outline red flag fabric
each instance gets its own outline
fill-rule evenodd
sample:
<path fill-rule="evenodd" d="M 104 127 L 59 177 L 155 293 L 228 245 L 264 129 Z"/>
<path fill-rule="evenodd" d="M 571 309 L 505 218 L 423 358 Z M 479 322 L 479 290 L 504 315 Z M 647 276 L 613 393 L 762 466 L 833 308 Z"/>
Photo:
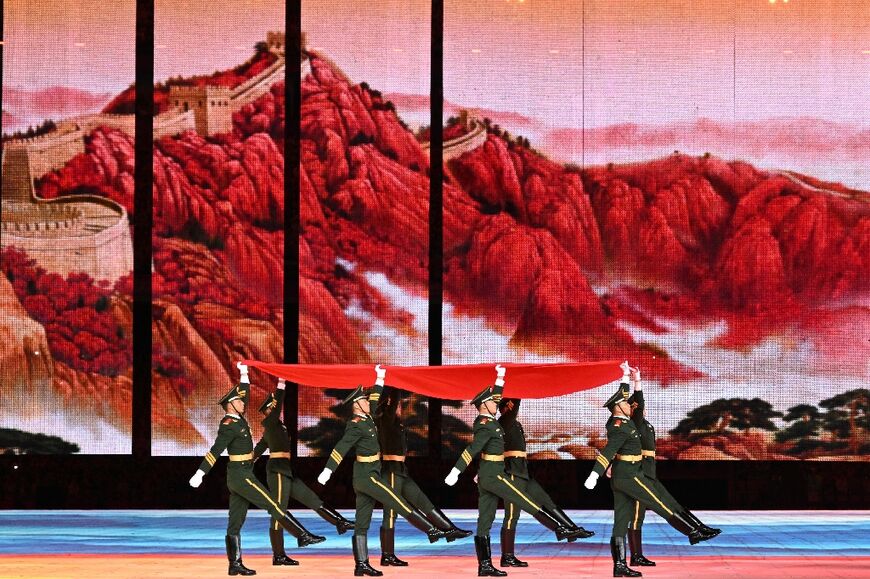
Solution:
<path fill-rule="evenodd" d="M 553 364 L 533 364 L 505 363 L 501 365 L 507 369 L 504 396 L 518 398 L 546 398 L 591 389 L 619 379 L 623 375 L 618 361 L 611 361 Z M 473 364 L 438 366 L 381 366 L 387 370 L 385 382 L 389 385 L 426 396 L 454 400 L 470 400 L 484 388 L 493 384 L 496 378 L 495 364 Z M 373 364 L 339 365 L 292 364 L 266 363 L 247 359 L 244 364 L 285 380 L 307 386 L 323 388 L 351 389 L 360 384 L 368 386 L 374 383 L 376 377 Z"/>

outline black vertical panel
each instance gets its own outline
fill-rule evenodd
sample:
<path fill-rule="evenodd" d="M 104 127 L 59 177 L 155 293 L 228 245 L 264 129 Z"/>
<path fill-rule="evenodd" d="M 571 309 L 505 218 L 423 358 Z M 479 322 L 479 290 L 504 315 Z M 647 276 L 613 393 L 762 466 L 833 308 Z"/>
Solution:
<path fill-rule="evenodd" d="M 134 252 L 133 291 L 133 387 L 132 410 L 132 451 L 135 458 L 145 458 L 151 456 L 151 371 L 152 349 L 152 278 L 151 274 L 152 252 L 153 202 L 152 198 L 153 176 L 154 18 L 154 0 L 136 0 L 135 157 L 134 220 L 133 248 Z"/>
<path fill-rule="evenodd" d="M 284 242 L 284 363 L 298 363 L 299 325 L 299 300 L 300 174 L 300 129 L 302 36 L 301 23 L 301 0 L 286 0 L 285 9 L 286 42 L 285 47 L 285 116 L 284 139 L 285 143 L 284 170 L 285 235 Z M 288 383 L 285 399 L 285 411 L 284 420 L 293 441 L 297 441 L 298 419 L 298 385 Z M 297 444 L 291 444 L 291 452 L 296 456 Z"/>
<path fill-rule="evenodd" d="M 431 44 L 430 125 L 431 129 L 430 144 L 430 193 L 429 216 L 429 307 L 428 312 L 429 364 L 433 366 L 442 365 L 442 312 L 443 290 L 443 76 L 443 49 L 444 7 L 443 0 L 432 0 Z M 440 458 L 441 440 L 441 399 L 429 398 L 429 457 Z"/>

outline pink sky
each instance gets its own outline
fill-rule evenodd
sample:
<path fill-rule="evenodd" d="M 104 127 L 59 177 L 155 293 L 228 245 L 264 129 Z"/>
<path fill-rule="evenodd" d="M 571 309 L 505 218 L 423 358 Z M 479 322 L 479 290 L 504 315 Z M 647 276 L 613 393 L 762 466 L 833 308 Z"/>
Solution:
<path fill-rule="evenodd" d="M 525 114 L 555 127 L 591 127 L 627 122 L 668 124 L 704 117 L 723 122 L 787 116 L 813 117 L 865 126 L 870 125 L 866 99 L 870 91 L 870 0 L 808 1 L 736 0 L 736 4 L 719 0 L 480 0 L 445 0 L 445 96 L 452 102 Z M 37 9 L 27 0 L 5 1 L 6 32 L 4 85 L 38 88 L 60 85 L 100 92 L 117 92 L 134 80 L 134 1 L 115 2 L 43 0 Z M 376 2 L 303 0 L 303 27 L 309 35 L 310 44 L 333 58 L 355 81 L 365 81 L 386 92 L 429 93 L 429 0 L 380 0 Z M 284 2 L 269 0 L 220 0 L 208 3 L 190 0 L 157 0 L 155 62 L 156 79 L 220 70 L 242 62 L 266 30 L 283 27 Z"/>

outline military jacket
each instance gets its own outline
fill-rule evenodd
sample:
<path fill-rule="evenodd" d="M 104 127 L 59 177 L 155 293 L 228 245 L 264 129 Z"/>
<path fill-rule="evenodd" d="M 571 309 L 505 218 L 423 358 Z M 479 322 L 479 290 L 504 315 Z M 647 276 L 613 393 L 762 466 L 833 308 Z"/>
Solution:
<path fill-rule="evenodd" d="M 635 391 L 632 396 L 637 405 L 634 410 L 632 415 L 632 419 L 640 435 L 642 450 L 654 453 L 656 449 L 656 435 L 655 430 L 651 423 L 647 421 L 644 415 L 645 404 L 643 391 Z M 642 468 L 645 474 L 656 479 L 656 460 L 655 456 L 644 455 L 642 461 Z"/>
<path fill-rule="evenodd" d="M 475 419 L 473 427 L 473 438 L 471 443 L 462 453 L 455 466 L 460 472 L 465 470 L 476 455 L 480 453 L 492 456 L 503 456 L 505 448 L 504 432 L 499 422 L 493 417 L 481 414 Z M 489 461 L 484 458 L 480 461 L 479 476 L 494 476 L 504 473 L 505 466 L 503 461 Z"/>
<path fill-rule="evenodd" d="M 378 440 L 377 428 L 371 414 L 363 415 L 355 414 L 347 423 L 344 434 L 330 454 L 326 467 L 333 471 L 337 469 L 344 457 L 351 449 L 355 449 L 357 458 L 372 457 L 380 453 L 380 446 Z M 380 459 L 367 462 L 357 461 L 354 465 L 354 477 L 365 476 L 368 471 L 375 471 L 379 474 L 381 467 Z M 375 386 L 369 398 L 370 404 L 370 411 L 376 410 L 379 397 L 383 387 Z"/>
<path fill-rule="evenodd" d="M 504 446 L 505 452 L 515 451 L 526 452 L 526 440 L 522 424 L 517 420 L 518 408 L 515 408 L 507 412 L 503 413 L 499 416 L 498 422 L 502 426 L 504 434 Z M 507 457 L 506 455 L 504 468 L 506 473 L 525 479 L 529 480 L 528 463 L 526 456 L 518 457 Z"/>
<path fill-rule="evenodd" d="M 247 422 L 243 417 L 227 414 L 221 421 L 216 439 L 210 450 L 205 456 L 199 468 L 203 472 L 208 473 L 215 463 L 218 456 L 225 450 L 231 455 L 245 455 L 253 453 L 253 445 L 250 428 Z M 229 461 L 229 469 L 248 468 L 252 468 L 253 463 L 252 459 L 245 461 Z"/>
<path fill-rule="evenodd" d="M 408 450 L 406 429 L 397 414 L 397 409 L 399 401 L 399 396 L 393 396 L 386 406 L 379 408 L 380 412 L 374 413 L 380 448 L 383 455 L 392 455 L 406 457 Z M 391 472 L 403 476 L 407 476 L 408 472 L 405 462 L 392 460 L 382 460 L 382 472 Z M 370 395 L 370 407 L 372 403 Z"/>
<path fill-rule="evenodd" d="M 642 474 L 641 465 L 641 444 L 640 435 L 634 423 L 627 417 L 612 416 L 608 421 L 606 426 L 608 442 L 596 457 L 593 471 L 600 475 L 612 464 L 612 477 L 617 478 L 623 478 L 637 476 Z"/>
<path fill-rule="evenodd" d="M 291 441 L 286 427 L 280 419 L 281 414 L 279 410 L 283 405 L 285 394 L 284 389 L 277 389 L 275 393 L 276 407 L 261 423 L 264 429 L 262 437 L 254 448 L 255 461 L 268 448 L 271 454 L 278 452 L 285 453 L 291 452 Z M 293 476 L 290 458 L 270 458 L 267 467 L 267 472 L 278 472 L 289 476 Z"/>

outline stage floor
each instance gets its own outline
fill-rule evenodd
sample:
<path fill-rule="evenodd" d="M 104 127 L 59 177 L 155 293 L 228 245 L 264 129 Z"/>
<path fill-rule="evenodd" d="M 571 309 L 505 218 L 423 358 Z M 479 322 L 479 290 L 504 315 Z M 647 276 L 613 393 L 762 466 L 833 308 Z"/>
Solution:
<path fill-rule="evenodd" d="M 1 511 L 0 516 L 0 577 L 160 577 L 185 579 L 226 575 L 223 541 L 226 513 L 222 511 Z M 711 541 L 692 546 L 654 514 L 648 514 L 644 535 L 646 555 L 660 564 L 642 571 L 649 577 L 870 577 L 870 512 L 844 511 L 755 511 L 751 512 L 696 512 L 707 523 L 722 528 L 724 533 Z M 612 575 L 608 541 L 613 514 L 608 511 L 571 511 L 573 520 L 596 532 L 595 537 L 571 544 L 555 542 L 551 534 L 525 514 L 518 528 L 516 555 L 530 563 L 529 568 L 508 570 L 512 577 L 606 577 Z M 271 566 L 267 536 L 268 518 L 263 511 L 251 511 L 243 531 L 244 561 L 264 577 L 324 577 L 351 576 L 353 566 L 349 535 L 337 536 L 330 526 L 309 511 L 293 511 L 308 529 L 328 537 L 327 542 L 303 549 L 294 549 L 292 537 L 286 540 L 288 554 L 302 561 L 300 567 L 280 568 Z M 412 565 L 406 569 L 385 568 L 385 576 L 426 577 L 441 575 L 477 576 L 472 539 L 430 545 L 423 535 L 402 521 L 397 525 L 396 552 Z M 379 551 L 378 534 L 379 520 L 374 520 L 368 536 L 372 563 L 378 568 Z M 449 511 L 449 515 L 463 528 L 475 529 L 475 511 Z M 493 531 L 494 562 L 498 556 L 498 524 Z"/>

